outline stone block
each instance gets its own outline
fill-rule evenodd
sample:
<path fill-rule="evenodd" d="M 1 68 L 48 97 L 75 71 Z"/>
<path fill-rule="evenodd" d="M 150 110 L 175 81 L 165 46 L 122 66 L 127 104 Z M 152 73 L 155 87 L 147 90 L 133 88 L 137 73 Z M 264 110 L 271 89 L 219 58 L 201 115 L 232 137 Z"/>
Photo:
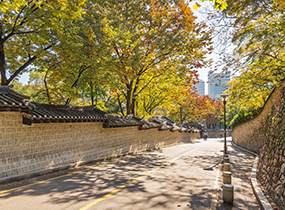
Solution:
<path fill-rule="evenodd" d="M 7 172 L 7 176 L 12 176 L 13 175 L 13 171 L 11 170 Z"/>
<path fill-rule="evenodd" d="M 18 173 L 18 169 L 13 169 L 13 175 L 17 175 Z"/>
<path fill-rule="evenodd" d="M 285 175 L 285 163 L 283 163 L 281 167 L 281 173 Z M 285 145 L 285 144 L 284 143 L 284 145 Z"/>

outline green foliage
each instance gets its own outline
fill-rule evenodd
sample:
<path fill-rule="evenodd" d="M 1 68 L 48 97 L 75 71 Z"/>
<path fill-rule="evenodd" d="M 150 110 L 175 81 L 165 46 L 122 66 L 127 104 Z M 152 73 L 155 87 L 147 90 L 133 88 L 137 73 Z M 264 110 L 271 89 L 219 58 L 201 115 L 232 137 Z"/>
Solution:
<path fill-rule="evenodd" d="M 227 112 L 227 122 L 230 122 L 226 124 L 230 126 L 233 128 L 238 125 L 247 121 L 253 118 L 259 114 L 262 108 L 263 107 L 256 108 L 258 109 L 253 109 L 249 110 L 247 106 L 246 108 L 248 109 L 237 109 L 233 111 L 234 110 L 229 110 L 229 112 Z"/>
<path fill-rule="evenodd" d="M 54 48 L 55 54 L 41 60 L 37 63 L 40 67 L 38 71 L 44 74 L 45 92 L 58 92 L 58 98 L 48 96 L 50 103 L 63 103 L 68 104 L 80 98 L 83 94 L 94 102 L 92 98 L 98 99 L 109 94 L 112 99 L 117 101 L 121 114 L 152 115 L 156 107 L 161 105 L 168 100 L 167 94 L 175 94 L 175 89 L 184 88 L 185 84 L 193 82 L 195 72 L 191 68 L 196 67 L 197 63 L 201 65 L 207 65 L 204 55 L 212 50 L 210 32 L 206 32 L 204 24 L 194 24 L 195 18 L 189 8 L 181 0 L 172 5 L 167 1 L 152 1 L 134 1 L 124 2 L 106 1 L 102 2 L 96 1 L 90 1 L 82 20 L 74 21 L 75 29 L 67 35 L 62 37 L 61 42 Z"/>
<path fill-rule="evenodd" d="M 146 1 L 140 1 L 118 2 L 109 1 L 105 6 L 105 16 L 103 20 L 104 25 L 103 30 L 106 35 L 100 42 L 108 43 L 109 56 L 102 62 L 106 67 L 111 76 L 110 85 L 115 95 L 123 96 L 126 107 L 127 114 L 135 114 L 135 107 L 140 97 L 150 93 L 148 86 L 158 85 L 164 87 L 167 80 L 175 81 L 186 75 L 194 75 L 190 67 L 195 67 L 198 61 L 206 65 L 204 57 L 207 50 L 211 50 L 209 33 L 205 31 L 205 25 L 196 23 L 194 25 L 195 18 L 189 8 L 185 5 L 183 1 L 178 1 L 171 4 L 167 1 L 154 1 L 150 0 Z"/>
<path fill-rule="evenodd" d="M 230 96 L 230 108 L 228 119 L 233 127 L 240 123 L 250 119 L 256 115 L 264 104 L 270 94 L 280 83 L 285 77 L 285 53 L 285 30 L 284 1 L 262 0 L 236 1 L 229 0 L 227 9 L 222 12 L 231 17 L 232 23 L 235 30 L 231 41 L 235 44 L 235 58 L 224 57 L 223 70 L 234 73 L 238 71 L 238 76 L 234 77 L 228 84 L 230 88 L 226 91 Z"/>
<path fill-rule="evenodd" d="M 259 88 L 259 86 L 269 85 L 273 87 L 281 81 L 285 76 L 284 66 L 285 58 L 284 50 L 285 48 L 285 14 L 280 10 L 280 6 L 271 6 L 275 3 L 276 5 L 280 1 L 262 0 L 237 1 L 231 0 L 228 3 L 228 9 L 224 12 L 236 18 L 233 24 L 236 29 L 233 35 L 232 42 L 236 45 L 235 54 L 239 57 L 232 66 L 234 60 L 229 60 L 229 66 L 224 68 L 229 71 L 234 67 L 233 71 L 237 70 L 242 72 L 242 76 L 245 79 L 253 79 L 251 86 L 255 89 Z"/>
<path fill-rule="evenodd" d="M 0 24 L 0 61 L 1 85 L 7 85 L 13 81 L 15 77 L 22 73 L 22 72 L 30 70 L 31 65 L 34 61 L 47 55 L 53 55 L 52 50 L 58 43 L 60 36 L 65 36 L 65 29 L 73 26 L 73 21 L 81 17 L 84 0 L 75 0 L 71 2 L 58 0 L 46 1 L 24 0 L 16 0 L 14 1 L 1 1 L 0 6 L 1 17 Z M 10 77 L 6 78 L 8 74 Z"/>
<path fill-rule="evenodd" d="M 175 110 L 175 104 L 182 103 L 186 110 L 190 110 L 185 93 L 189 92 L 197 75 L 195 68 L 209 65 L 205 55 L 212 52 L 211 39 L 211 32 L 204 23 L 195 22 L 196 18 L 186 3 L 182 0 L 172 2 L 153 0 L 125 1 L 75 0 L 71 2 L 56 0 L 45 2 L 16 0 L 18 1 L 0 3 L 0 9 L 4 17 L 0 22 L 1 29 L 0 39 L 1 43 L 0 58 L 5 60 L 0 64 L 1 78 L 1 85 L 6 85 L 13 81 L 17 76 L 26 71 L 31 71 L 29 85 L 23 87 L 18 83 L 16 89 L 31 96 L 31 101 L 54 104 L 93 105 L 107 112 L 121 114 L 131 114 L 148 117 L 153 115 L 158 108 L 170 106 L 169 110 Z M 215 5 L 221 9 L 226 6 L 225 1 L 215 1 Z"/>

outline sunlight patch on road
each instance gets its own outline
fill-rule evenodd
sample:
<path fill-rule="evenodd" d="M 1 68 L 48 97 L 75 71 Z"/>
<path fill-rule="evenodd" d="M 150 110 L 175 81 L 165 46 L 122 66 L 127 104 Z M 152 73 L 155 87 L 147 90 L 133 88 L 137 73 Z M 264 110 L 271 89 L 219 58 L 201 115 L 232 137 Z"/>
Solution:
<path fill-rule="evenodd" d="M 32 183 L 32 184 L 25 185 L 20 187 L 13 188 L 8 190 L 2 191 L 0 191 L 0 195 L 3 194 L 11 192 L 17 190 L 29 187 L 40 184 L 50 181 L 65 177 L 73 175 L 79 173 L 87 171 L 98 168 L 99 167 L 105 166 L 109 164 L 115 163 L 121 160 L 117 160 L 117 161 L 107 163 L 96 166 L 85 168 L 87 169 L 77 171 L 67 174 L 59 176 L 45 180 Z"/>
<path fill-rule="evenodd" d="M 109 197 L 113 195 L 123 189 L 134 183 L 144 177 L 149 175 L 151 173 L 169 164 L 170 163 L 174 162 L 176 160 L 181 156 L 198 149 L 199 148 L 195 148 L 195 149 L 190 150 L 186 152 L 179 154 L 172 158 L 171 159 L 169 162 L 165 163 L 158 167 L 137 178 L 131 181 L 124 185 L 123 185 L 109 193 L 105 195 L 100 198 L 99 198 L 85 206 L 79 209 L 80 210 L 86 210 L 100 202 Z"/>

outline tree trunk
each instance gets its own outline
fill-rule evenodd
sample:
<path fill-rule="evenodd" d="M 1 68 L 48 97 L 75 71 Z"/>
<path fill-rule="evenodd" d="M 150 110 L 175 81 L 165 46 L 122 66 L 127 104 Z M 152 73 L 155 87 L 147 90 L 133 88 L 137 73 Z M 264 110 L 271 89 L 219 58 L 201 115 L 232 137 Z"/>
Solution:
<path fill-rule="evenodd" d="M 5 66 L 5 57 L 4 48 L 4 44 L 3 42 L 0 46 L 0 66 L 1 82 L 2 87 L 3 85 L 7 85 L 6 71 Z M 3 31 L 2 24 L 0 24 L 0 41 L 2 41 L 3 35 Z"/>
<path fill-rule="evenodd" d="M 94 97 L 92 93 L 91 94 L 91 105 L 94 106 Z"/>
<path fill-rule="evenodd" d="M 180 107 L 180 124 L 184 123 L 183 122 L 183 109 L 181 105 Z"/>
<path fill-rule="evenodd" d="M 46 72 L 44 79 L 45 89 L 46 87 L 46 92 L 48 100 L 48 103 L 51 104 L 51 98 L 49 92 L 49 90 L 47 82 L 47 76 L 48 72 Z"/>
<path fill-rule="evenodd" d="M 139 76 L 140 78 L 140 75 L 137 75 L 137 76 L 134 88 L 132 90 L 132 98 L 131 111 L 134 117 L 136 116 L 136 100 L 137 92 L 136 94 L 138 86 L 140 80 Z"/>
<path fill-rule="evenodd" d="M 96 82 L 95 88 L 96 92 L 95 97 L 95 107 L 97 107 L 98 101 L 98 89 L 97 84 Z"/>
<path fill-rule="evenodd" d="M 122 107 L 122 103 L 121 103 L 119 94 L 117 94 L 117 98 L 120 110 L 122 114 L 122 116 L 124 116 L 124 112 Z"/>
<path fill-rule="evenodd" d="M 132 103 L 131 105 L 132 101 L 131 99 L 132 97 L 132 89 L 133 81 L 131 81 L 130 84 L 127 84 L 127 105 L 126 103 L 127 109 L 127 115 L 132 114 Z"/>
<path fill-rule="evenodd" d="M 93 107 L 94 103 L 94 94 L 93 87 L 93 83 L 91 80 L 89 84 L 90 85 L 91 91 L 91 104 Z"/>
<path fill-rule="evenodd" d="M 132 113 L 135 118 L 136 113 L 135 112 L 135 107 L 136 101 L 134 96 L 134 94 L 132 98 L 131 111 Z"/>
<path fill-rule="evenodd" d="M 7 82 L 6 74 L 5 65 L 5 58 L 4 49 L 4 45 L 2 45 L 4 44 L 0 45 L 0 64 L 1 80 L 1 85 L 4 86 L 4 85 L 8 85 Z"/>

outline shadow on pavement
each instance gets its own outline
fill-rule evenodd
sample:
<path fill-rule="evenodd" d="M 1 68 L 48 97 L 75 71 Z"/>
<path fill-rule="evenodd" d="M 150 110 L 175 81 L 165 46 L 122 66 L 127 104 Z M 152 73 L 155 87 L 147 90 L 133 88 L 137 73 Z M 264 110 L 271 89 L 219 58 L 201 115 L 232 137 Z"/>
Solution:
<path fill-rule="evenodd" d="M 208 180 L 203 176 L 208 173 L 212 173 L 213 170 L 217 170 L 217 166 L 221 161 L 221 157 L 216 154 L 191 156 L 187 155 L 183 155 L 178 158 L 179 165 L 174 162 L 163 167 L 154 174 L 150 174 L 144 178 L 150 182 L 146 182 L 139 180 L 126 188 L 124 188 L 124 193 L 118 192 L 115 197 L 121 202 L 116 204 L 116 209 L 126 209 L 124 205 L 132 206 L 141 203 L 140 196 L 144 192 L 144 201 L 142 208 L 137 209 L 172 209 L 181 206 L 193 209 L 206 209 L 210 206 L 212 191 L 212 187 L 203 187 L 208 185 Z M 139 154 L 123 158 L 118 162 L 109 164 L 105 166 L 78 173 L 72 175 L 14 191 L 9 192 L 0 196 L 0 202 L 7 200 L 11 197 L 27 196 L 32 197 L 32 201 L 37 202 L 38 197 L 42 195 L 46 195 L 44 204 L 65 204 L 61 207 L 67 208 L 82 201 L 93 201 L 105 195 L 156 168 L 164 164 L 170 160 L 158 150 L 154 153 Z M 54 174 L 25 181 L 18 183 L 16 187 L 33 183 L 39 181 L 81 170 L 93 166 L 86 166 L 72 170 L 64 171 Z M 197 170 L 201 170 L 201 177 L 193 177 L 192 175 Z M 126 193 L 132 193 L 133 197 L 125 197 Z M 204 141 L 196 141 L 191 144 L 199 144 Z M 151 188 L 147 187 L 148 184 L 155 187 Z M 111 206 L 104 209 L 113 209 Z M 174 206 L 168 206 L 170 202 Z M 2 187 L 1 191 L 6 189 Z M 239 167 L 236 162 L 236 167 Z"/>
<path fill-rule="evenodd" d="M 241 210 L 245 209 L 250 210 L 256 210 L 260 209 L 257 201 L 252 189 L 250 181 L 251 172 L 255 156 L 245 153 L 242 151 L 233 147 L 232 147 L 231 143 L 227 142 L 228 149 L 229 153 L 230 163 L 231 163 L 230 170 L 232 173 L 232 184 L 234 187 L 234 202 L 232 205 L 227 203 L 223 203 L 222 198 L 222 194 L 223 192 L 221 188 L 219 191 L 219 200 L 217 210 Z M 222 186 L 222 180 L 221 183 Z"/>

